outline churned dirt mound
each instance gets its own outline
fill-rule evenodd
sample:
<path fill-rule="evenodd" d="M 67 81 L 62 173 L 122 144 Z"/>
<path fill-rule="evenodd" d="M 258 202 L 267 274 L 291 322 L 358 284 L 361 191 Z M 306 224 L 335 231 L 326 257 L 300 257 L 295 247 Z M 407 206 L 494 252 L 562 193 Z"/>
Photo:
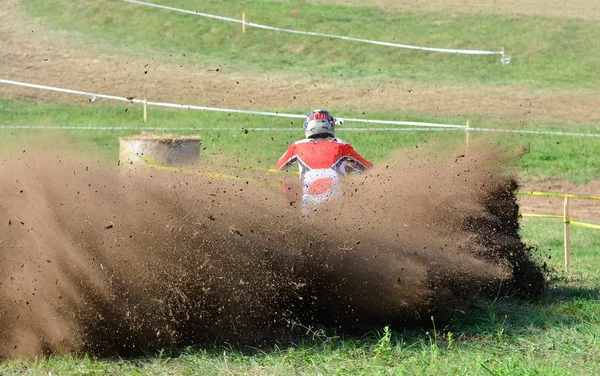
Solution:
<path fill-rule="evenodd" d="M 501 172 L 508 158 L 500 153 L 474 153 L 464 157 L 452 152 L 406 153 L 349 182 L 342 199 L 304 217 L 295 204 L 290 205 L 272 185 L 277 176 L 265 176 L 261 180 L 217 179 L 201 174 L 166 172 L 90 160 L 65 150 L 28 148 L 22 152 L 1 158 L 0 172 L 0 357 L 32 356 L 42 353 L 84 351 L 99 355 L 127 355 L 158 348 L 221 343 L 258 346 L 291 340 L 309 325 L 357 333 L 387 325 L 410 325 L 434 315 L 441 322 L 468 298 L 480 294 L 502 297 L 509 292 L 532 298 L 543 290 L 543 277 L 518 236 L 517 206 L 514 194 L 515 182 Z"/>

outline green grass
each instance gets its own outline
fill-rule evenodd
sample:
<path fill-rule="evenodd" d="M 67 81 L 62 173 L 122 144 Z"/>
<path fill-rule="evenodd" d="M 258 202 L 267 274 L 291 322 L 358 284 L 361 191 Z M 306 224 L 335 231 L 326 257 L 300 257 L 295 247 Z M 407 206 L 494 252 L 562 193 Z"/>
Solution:
<path fill-rule="evenodd" d="M 19 101 L 0 100 L 0 125 L 91 126 L 132 127 L 130 131 L 102 131 L 22 130 L 0 129 L 0 145 L 21 145 L 35 143 L 36 137 L 44 139 L 53 135 L 66 135 L 79 150 L 92 151 L 116 160 L 118 153 L 118 136 L 137 134 L 140 127 L 165 127 L 175 129 L 162 133 L 199 134 L 205 139 L 202 152 L 205 157 L 223 154 L 242 160 L 242 164 L 272 167 L 289 143 L 302 138 L 302 119 L 293 119 L 199 111 L 179 111 L 149 108 L 149 123 L 143 124 L 141 105 L 124 104 L 109 106 L 83 100 L 80 105 L 36 104 Z M 561 136 L 496 134 L 472 132 L 471 139 L 481 139 L 484 143 L 511 150 L 529 146 L 529 150 L 516 167 L 524 180 L 539 177 L 552 177 L 579 183 L 595 180 L 600 177 L 600 159 L 596 158 L 599 139 Z M 398 149 L 412 148 L 426 141 L 443 141 L 448 149 L 459 147 L 466 140 L 463 131 L 438 131 L 366 132 L 344 131 L 341 125 L 337 135 L 348 141 L 365 157 L 376 162 L 382 162 Z M 369 118 L 437 122 L 460 124 L 462 120 L 455 118 L 445 118 L 400 112 L 396 113 L 368 113 Z M 593 126 L 564 126 L 554 125 L 543 129 L 598 133 Z M 256 127 L 295 127 L 299 131 L 252 131 L 244 132 L 243 128 Z M 230 131 L 179 131 L 177 127 L 190 128 L 220 127 L 233 129 Z M 540 130 L 540 125 L 533 122 L 524 125 L 520 123 L 512 126 L 518 129 Z M 485 122 L 486 127 L 510 127 L 511 124 Z M 338 114 L 342 116 L 365 117 L 350 112 Z M 284 109 L 284 112 L 303 113 L 296 109 Z M 346 123 L 347 127 L 357 127 L 365 125 Z"/>
<path fill-rule="evenodd" d="M 571 281 L 577 281 L 578 288 L 583 286 L 598 290 L 600 281 L 600 271 L 597 266 L 600 258 L 600 234 L 599 230 L 570 226 L 572 265 Z M 540 254 L 551 260 L 550 264 L 557 268 L 556 272 L 559 277 L 564 278 L 562 274 L 563 266 L 563 224 L 561 219 L 540 219 L 526 218 L 521 220 L 524 224 L 521 234 L 528 244 L 537 248 Z M 572 220 L 578 220 L 575 216 Z M 546 236 L 539 236 L 546 233 Z"/>
<path fill-rule="evenodd" d="M 600 178 L 600 165 L 597 155 L 600 138 L 594 137 L 578 137 L 551 135 L 540 135 L 513 134 L 509 135 L 498 135 L 489 143 L 508 149 L 514 149 L 524 146 L 528 148 L 527 153 L 520 159 L 517 167 L 520 178 L 527 181 L 536 178 L 545 178 L 549 177 L 581 184 Z M 536 124 L 523 129 L 538 129 Z M 544 127 L 549 130 L 559 130 L 555 127 Z M 486 132 L 479 137 L 491 137 Z M 569 131 L 565 126 L 561 131 Z M 585 126 L 582 131 L 587 132 Z"/>
<path fill-rule="evenodd" d="M 498 301 L 474 300 L 467 311 L 457 311 L 447 327 L 430 328 L 390 331 L 385 328 L 362 338 L 349 338 L 307 330 L 306 338 L 294 345 L 264 350 L 250 349 L 238 349 L 217 346 L 207 349 L 188 348 L 181 351 L 163 351 L 136 358 L 124 359 L 94 359 L 84 355 L 67 355 L 46 357 L 25 361 L 14 360 L 0 363 L 0 373 L 4 374 L 63 375 L 93 374 L 98 375 L 160 375 L 327 374 L 395 374 L 520 375 L 590 375 L 600 373 L 600 298 L 599 292 L 600 276 L 597 266 L 600 255 L 600 238 L 594 230 L 573 228 L 571 234 L 572 256 L 572 271 L 567 275 L 562 269 L 562 223 L 551 220 L 523 219 L 521 234 L 528 244 L 537 247 L 536 254 L 547 262 L 553 273 L 553 280 L 545 294 L 539 300 L 531 302 L 511 298 Z"/>
<path fill-rule="evenodd" d="M 125 3 L 117 0 L 23 0 L 23 7 L 30 16 L 39 18 L 76 44 L 97 47 L 98 53 L 119 51 L 128 55 L 185 62 L 209 66 L 225 66 L 230 69 L 251 73 L 268 73 L 275 77 L 295 74 L 299 76 L 320 75 L 338 77 L 341 85 L 366 79 L 373 80 L 393 78 L 422 82 L 467 85 L 520 85 L 535 88 L 567 89 L 596 88 L 600 85 L 600 77 L 597 66 L 600 61 L 600 49 L 595 48 L 600 37 L 600 24 L 591 21 L 500 15 L 459 15 L 386 12 L 366 7 L 346 7 L 338 5 L 312 5 L 300 0 L 280 1 L 238 1 L 198 2 L 190 0 L 155 0 L 155 3 L 241 19 L 242 12 L 246 12 L 249 21 L 285 28 L 343 35 L 415 45 L 425 46 L 499 51 L 503 45 L 513 59 L 512 65 L 504 66 L 499 63 L 499 56 L 462 56 L 383 47 L 319 37 L 309 37 L 249 28 L 246 34 L 242 34 L 241 25 L 197 16 Z"/>

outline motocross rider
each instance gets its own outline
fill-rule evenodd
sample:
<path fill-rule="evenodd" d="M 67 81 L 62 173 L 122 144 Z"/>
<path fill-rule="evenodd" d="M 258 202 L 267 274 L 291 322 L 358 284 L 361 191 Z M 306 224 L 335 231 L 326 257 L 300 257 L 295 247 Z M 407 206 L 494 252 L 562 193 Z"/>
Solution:
<path fill-rule="evenodd" d="M 341 196 L 340 180 L 350 172 L 359 172 L 372 168 L 373 164 L 365 159 L 355 151 L 351 145 L 335 136 L 335 127 L 336 121 L 327 110 L 315 110 L 307 114 L 304 124 L 305 139 L 290 144 L 286 152 L 282 155 L 277 164 L 277 170 L 286 169 L 298 161 L 300 176 L 300 182 L 302 186 L 302 211 L 306 213 L 316 209 L 322 203 L 329 199 Z"/>

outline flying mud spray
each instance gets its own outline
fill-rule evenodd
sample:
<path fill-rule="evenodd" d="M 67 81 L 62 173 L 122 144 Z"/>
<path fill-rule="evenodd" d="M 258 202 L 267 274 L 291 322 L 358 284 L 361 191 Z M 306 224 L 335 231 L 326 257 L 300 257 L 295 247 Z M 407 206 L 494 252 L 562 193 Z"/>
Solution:
<path fill-rule="evenodd" d="M 502 170 L 514 157 L 496 151 L 476 152 L 457 157 L 455 153 L 407 152 L 396 155 L 367 174 L 346 181 L 345 196 L 304 217 L 297 206 L 284 200 L 279 190 L 269 185 L 276 177 L 262 177 L 262 184 L 241 179 L 217 179 L 203 175 L 145 169 L 129 174 L 120 173 L 115 163 L 92 162 L 74 153 L 28 150 L 15 156 L 3 156 L 0 169 L 0 357 L 32 356 L 42 353 L 83 351 L 98 355 L 129 355 L 160 348 L 217 343 L 258 346 L 290 341 L 311 326 L 358 334 L 387 325 L 415 325 L 432 317 L 443 322 L 468 298 L 478 295 L 504 296 L 510 293 L 532 298 L 543 290 L 543 275 L 518 236 L 518 207 L 515 196 L 516 182 Z"/>

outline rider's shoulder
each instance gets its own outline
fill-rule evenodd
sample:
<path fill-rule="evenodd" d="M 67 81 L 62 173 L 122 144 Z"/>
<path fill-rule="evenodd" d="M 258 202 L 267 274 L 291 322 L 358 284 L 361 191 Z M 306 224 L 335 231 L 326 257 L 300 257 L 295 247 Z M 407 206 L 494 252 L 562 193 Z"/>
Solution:
<path fill-rule="evenodd" d="M 332 141 L 342 144 L 348 144 L 347 142 L 343 140 L 336 137 L 334 137 Z"/>
<path fill-rule="evenodd" d="M 347 145 L 349 144 L 345 141 L 336 137 L 331 137 L 329 138 L 307 138 L 299 140 L 293 143 L 292 145 L 296 146 L 300 146 L 304 144 L 314 144 L 324 142 L 329 143 L 333 143 L 341 145 Z"/>
<path fill-rule="evenodd" d="M 306 139 L 302 139 L 295 142 L 293 144 L 297 145 L 307 143 L 312 142 L 315 140 L 310 138 L 304 138 Z"/>
<path fill-rule="evenodd" d="M 325 142 L 332 142 L 344 144 L 347 144 L 347 142 L 339 138 L 335 137 L 330 137 L 326 138 L 307 138 L 296 141 L 294 144 L 310 143 Z"/>

